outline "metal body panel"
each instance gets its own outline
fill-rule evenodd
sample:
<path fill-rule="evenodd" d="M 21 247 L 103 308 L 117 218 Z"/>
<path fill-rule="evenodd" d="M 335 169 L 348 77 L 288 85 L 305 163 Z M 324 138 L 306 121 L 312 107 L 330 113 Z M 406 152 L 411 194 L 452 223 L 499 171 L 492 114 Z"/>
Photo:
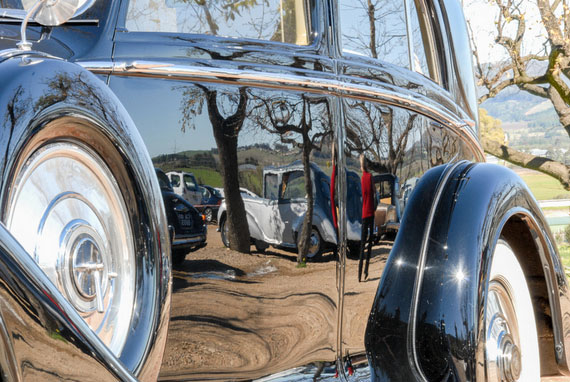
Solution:
<path fill-rule="evenodd" d="M 534 199 L 522 181 L 510 170 L 492 165 L 463 163 L 456 166 L 431 170 L 419 182 L 405 209 L 415 211 L 404 215 L 399 235 L 387 264 L 383 279 L 377 293 L 367 327 L 366 344 L 374 381 L 415 379 L 434 380 L 450 378 L 463 381 L 484 378 L 485 372 L 482 359 L 484 346 L 484 319 L 488 276 L 494 247 L 500 237 L 520 249 L 521 236 L 515 237 L 510 223 L 522 223 L 534 238 L 535 253 L 533 261 L 520 259 L 528 281 L 542 278 L 549 289 L 547 296 L 553 309 L 550 317 L 539 316 L 545 323 L 538 323 L 545 337 L 549 337 L 547 326 L 554 327 L 554 342 L 549 342 L 543 349 L 546 358 L 556 359 L 561 372 L 567 372 L 567 361 L 562 349 L 566 346 L 564 312 L 557 307 L 568 304 L 567 283 L 548 227 Z M 536 286 L 533 294 L 540 294 Z M 536 315 L 541 307 L 535 307 Z"/>
<path fill-rule="evenodd" d="M 4 180 L 19 142 L 32 134 L 36 118 L 30 104 L 59 102 L 68 82 L 53 83 L 55 75 L 64 80 L 77 73 L 71 87 L 85 80 L 99 97 L 95 105 L 73 96 L 73 109 L 89 106 L 101 111 L 96 116 L 120 127 L 131 116 L 143 139 L 135 138 L 122 159 L 141 156 L 140 148 L 146 145 L 154 164 L 166 170 L 192 171 L 200 182 L 223 187 L 220 150 L 235 145 L 235 176 L 230 185 L 246 187 L 261 195 L 265 186 L 262 173 L 264 166 L 283 166 L 305 155 L 321 169 L 324 180 L 337 171 L 328 205 L 319 205 L 323 195 L 316 196 L 312 220 L 327 246 L 322 260 L 297 269 L 295 249 L 308 204 L 244 197 L 249 237 L 290 250 L 285 252 L 260 246 L 260 253 L 240 254 L 215 243 L 210 228 L 207 247 L 184 257 L 175 274 L 171 328 L 162 366 L 161 380 L 249 380 L 288 371 L 300 375 L 330 373 L 336 360 L 340 376 L 346 380 L 345 358 L 364 361 L 365 350 L 377 380 L 433 379 L 445 374 L 467 379 L 479 371 L 472 360 L 480 354 L 476 344 L 482 299 L 480 286 L 486 271 L 477 256 L 464 260 L 470 271 L 463 294 L 470 319 L 460 323 L 461 306 L 446 306 L 440 302 L 459 290 L 446 279 L 451 261 L 463 266 L 461 252 L 446 253 L 438 243 L 424 239 L 428 215 L 439 221 L 429 236 L 449 234 L 445 242 L 463 248 L 474 240 L 443 218 L 460 219 L 459 211 L 485 226 L 485 235 L 501 225 L 483 220 L 492 202 L 490 190 L 480 185 L 477 212 L 455 199 L 476 182 L 451 176 L 448 183 L 437 185 L 445 168 L 436 166 L 461 160 L 484 161 L 484 154 L 477 140 L 476 115 L 464 34 L 451 34 L 462 19 L 456 3 L 446 10 L 447 1 L 426 1 L 438 62 L 435 80 L 380 60 L 342 53 L 339 6 L 333 1 L 310 1 L 311 44 L 304 46 L 271 41 L 177 33 L 136 32 L 127 30 L 128 1 L 101 1 L 81 18 L 101 20 L 95 25 L 70 24 L 57 28 L 30 27 L 29 36 L 39 50 L 79 63 L 108 83 L 110 90 L 76 67 L 38 54 L 16 62 L 13 51 L 1 51 L 0 59 L 13 61 L 7 66 L 0 63 L 0 106 L 0 120 L 6 121 L 0 133 L 0 162 Z M 403 220 L 391 256 L 387 258 L 392 244 L 388 239 L 375 246 L 368 281 L 355 282 L 360 249 L 361 217 L 358 153 L 366 153 L 376 173 L 392 173 L 403 184 L 398 197 Z M 542 244 L 541 261 L 552 273 L 545 281 L 561 294 L 550 299 L 555 344 L 544 343 L 544 348 L 554 353 L 564 369 L 564 312 L 566 280 L 548 237 L 539 236 L 543 224 L 523 189 L 513 180 L 520 192 L 504 203 L 521 207 L 513 216 L 528 215 Z M 18 38 L 17 25 L 0 24 L 0 49 L 13 47 Z M 168 307 L 167 275 L 169 264 L 164 262 L 157 296 Z M 492 179 L 512 177 L 476 164 L 470 172 L 490 172 Z M 437 191 L 445 208 L 431 209 Z M 156 225 L 162 237 L 167 237 L 165 220 Z M 482 239 L 470 248 L 489 252 Z M 338 215 L 338 228 L 331 225 L 333 209 Z M 218 213 L 219 219 L 228 212 L 223 202 Z M 142 218 L 133 204 L 133 221 Z M 315 193 L 327 193 L 315 181 Z M 372 309 L 365 338 L 365 325 L 371 305 Z M 156 336 L 158 345 L 167 338 L 162 334 Z M 148 237 L 141 227 L 140 242 Z M 449 191 L 458 183 L 461 193 Z M 123 362 L 133 368 L 126 353 Z M 30 88 L 36 94 L 28 101 Z"/>

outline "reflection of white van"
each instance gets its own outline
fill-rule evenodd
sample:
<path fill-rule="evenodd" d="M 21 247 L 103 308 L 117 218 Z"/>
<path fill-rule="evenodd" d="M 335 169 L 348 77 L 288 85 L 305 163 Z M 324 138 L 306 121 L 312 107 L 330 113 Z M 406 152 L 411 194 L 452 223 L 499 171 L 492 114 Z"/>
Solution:
<path fill-rule="evenodd" d="M 175 193 L 182 196 L 186 200 L 193 205 L 197 205 L 201 204 L 201 199 L 202 197 L 196 179 L 192 173 L 180 172 L 175 172 L 174 171 L 166 173 L 171 183 L 173 189 Z"/>

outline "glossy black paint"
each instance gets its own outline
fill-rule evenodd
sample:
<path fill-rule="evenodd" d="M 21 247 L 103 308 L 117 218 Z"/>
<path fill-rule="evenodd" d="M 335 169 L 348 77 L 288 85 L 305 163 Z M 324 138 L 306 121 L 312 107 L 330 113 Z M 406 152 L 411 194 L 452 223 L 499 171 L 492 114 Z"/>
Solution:
<path fill-rule="evenodd" d="M 423 119 L 417 128 L 420 151 L 408 150 L 404 156 L 409 168 L 426 170 L 430 167 L 449 162 L 454 157 L 480 160 L 477 144 L 467 145 L 469 130 L 476 137 L 476 128 L 453 133 L 438 120 L 426 117 L 426 111 L 407 101 L 416 100 L 438 108 L 460 119 L 477 119 L 469 74 L 472 59 L 465 55 L 465 39 L 454 39 L 447 18 L 462 19 L 455 4 L 446 10 L 447 1 L 429 1 L 430 17 L 436 26 L 436 44 L 443 63 L 440 85 L 417 73 L 372 59 L 341 53 L 335 1 L 313 2 L 313 27 L 317 35 L 313 44 L 306 47 L 270 42 L 221 38 L 203 35 L 184 35 L 126 31 L 124 23 L 128 1 L 98 1 L 98 7 L 81 18 L 99 19 L 98 25 L 69 25 L 56 28 L 29 27 L 29 33 L 35 49 L 76 62 L 102 62 L 106 68 L 97 72 L 110 86 L 111 90 L 76 66 L 33 53 L 0 64 L 0 106 L 0 118 L 6 127 L 0 131 L 0 160 L 4 182 L 8 176 L 6 163 L 38 128 L 38 113 L 42 111 L 64 112 L 93 107 L 97 117 L 112 124 L 131 121 L 115 96 L 122 100 L 151 150 L 152 133 L 179 130 L 178 117 L 182 92 L 189 91 L 202 101 L 214 94 L 213 100 L 235 99 L 244 88 L 250 104 L 258 101 L 277 100 L 293 111 L 306 94 L 322 97 L 331 111 L 324 124 L 334 131 L 336 141 L 348 145 L 353 137 L 349 122 L 340 116 L 353 117 L 355 102 L 363 100 L 368 110 L 380 105 L 384 112 L 406 110 L 408 119 Z M 480 322 L 489 257 L 499 232 L 509 233 L 513 228 L 503 231 L 506 216 L 528 228 L 527 219 L 536 223 L 534 233 L 545 246 L 535 256 L 552 271 L 547 278 L 562 300 L 567 299 L 566 280 L 550 238 L 542 235 L 545 225 L 536 206 L 518 179 L 493 167 L 462 164 L 447 184 L 434 220 L 419 298 L 415 346 L 419 361 L 419 370 L 415 369 L 409 346 L 410 310 L 426 222 L 444 167 L 437 167 L 423 175 L 406 206 L 398 236 L 382 277 L 369 320 L 366 336 L 366 350 L 375 380 L 408 381 L 417 379 L 420 371 L 430 380 L 469 380 L 477 376 L 480 350 Z M 283 85 L 272 81 L 218 78 L 214 76 L 168 77 L 163 73 L 145 73 L 111 70 L 113 64 L 128 66 L 141 59 L 195 68 L 232 72 L 251 71 L 262 77 L 268 73 L 294 77 L 298 81 L 310 80 L 310 84 Z M 242 378 L 251 379 L 300 364 L 307 359 L 330 362 L 336 349 L 337 357 L 344 357 L 343 346 L 353 355 L 362 352 L 362 339 L 356 335 L 357 345 L 347 346 L 351 333 L 345 332 L 333 339 L 327 338 L 317 349 L 325 354 L 315 356 L 313 347 L 286 364 L 270 357 L 267 366 L 250 369 L 226 368 L 212 378 L 228 379 L 239 374 Z M 326 335 L 338 330 L 333 322 L 336 313 L 342 318 L 344 300 L 359 294 L 343 284 L 344 259 L 340 256 L 336 284 L 324 295 Z M 85 81 L 100 97 L 95 99 L 106 107 L 79 96 L 64 99 L 53 90 L 64 91 L 68 78 Z M 13 48 L 19 39 L 19 25 L 0 23 L 0 49 Z M 351 86 L 369 86 L 401 96 L 401 100 L 387 102 L 378 96 L 345 89 Z M 551 325 L 557 333 L 569 333 L 563 322 L 559 301 L 554 299 Z M 230 334 L 250 332 L 256 334 L 257 327 L 231 326 L 205 309 L 213 317 L 208 323 L 235 330 Z M 339 209 L 349 222 L 359 221 L 359 211 L 350 211 L 351 200 L 341 199 Z M 462 286 L 449 280 L 449 272 L 454 266 L 465 267 L 466 281 Z M 565 370 L 566 356 L 562 353 L 554 354 L 555 345 L 564 346 L 563 335 L 558 334 L 559 342 L 546 345 Z M 178 371 L 187 378 L 204 379 L 209 376 L 198 368 Z M 318 81 L 338 81 L 342 86 L 332 89 Z M 352 189 L 349 181 L 339 189 L 346 193 Z M 295 309 L 301 310 L 305 300 L 295 300 Z M 530 263 L 529 268 L 539 278 L 544 276 Z M 338 162 L 346 164 L 351 161 L 343 153 Z M 424 144 L 424 139 L 433 139 L 433 145 Z M 298 294 L 286 294 L 283 301 Z M 128 353 L 123 362 L 129 366 Z M 268 111 L 263 117 L 273 117 Z"/>
<path fill-rule="evenodd" d="M 445 185 L 438 184 L 444 168 L 431 169 L 421 180 L 410 201 L 413 213 L 404 214 L 400 233 L 391 254 L 369 318 L 366 336 L 367 351 L 375 381 L 412 380 L 423 374 L 428 380 L 449 380 L 468 381 L 484 377 L 484 316 L 489 270 L 495 245 L 500 237 L 507 241 L 518 252 L 528 280 L 544 278 L 561 301 L 568 301 L 567 283 L 554 246 L 554 241 L 535 201 L 521 179 L 508 169 L 493 165 L 464 163 L 456 168 Z M 416 277 L 427 217 L 432 203 L 438 203 L 430 231 L 423 279 L 420 283 L 415 327 L 410 327 L 410 311 Z M 535 305 L 535 313 L 542 322 L 539 326 L 566 327 L 562 312 L 555 309 L 547 318 Z M 554 344 L 549 343 L 550 357 L 558 360 L 561 373 L 566 370 L 566 355 L 555 353 Z M 444 186 L 440 200 L 433 200 L 435 189 Z M 568 340 L 560 333 L 568 333 L 564 328 L 554 340 L 560 343 Z M 414 367 L 413 346 L 419 362 L 419 368 Z M 530 241 L 524 240 L 530 231 L 536 239 Z M 411 331 L 415 331 L 415 341 L 411 342 Z M 551 306 L 558 305 L 551 299 Z"/>

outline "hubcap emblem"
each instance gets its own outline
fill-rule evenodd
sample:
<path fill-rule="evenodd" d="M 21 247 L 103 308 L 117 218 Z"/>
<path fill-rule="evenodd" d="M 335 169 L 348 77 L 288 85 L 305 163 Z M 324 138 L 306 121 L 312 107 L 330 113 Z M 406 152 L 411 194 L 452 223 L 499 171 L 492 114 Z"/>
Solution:
<path fill-rule="evenodd" d="M 99 248 L 95 241 L 88 235 L 81 235 L 76 242 L 72 255 L 72 271 L 74 284 L 79 294 L 85 299 L 89 301 L 96 300 L 97 311 L 104 312 L 103 289 L 103 273 L 105 270 L 105 265 Z"/>

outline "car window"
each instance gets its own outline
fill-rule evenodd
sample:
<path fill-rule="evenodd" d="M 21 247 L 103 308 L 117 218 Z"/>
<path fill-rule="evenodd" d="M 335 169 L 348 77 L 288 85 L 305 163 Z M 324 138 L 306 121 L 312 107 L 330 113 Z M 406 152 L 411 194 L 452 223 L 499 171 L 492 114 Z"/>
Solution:
<path fill-rule="evenodd" d="M 180 185 L 180 178 L 179 176 L 174 174 L 170 174 L 170 178 L 171 184 L 173 187 L 179 187 Z"/>
<path fill-rule="evenodd" d="M 278 196 L 278 178 L 276 174 L 266 174 L 265 177 L 264 198 L 273 200 L 277 200 Z"/>
<path fill-rule="evenodd" d="M 201 194 L 203 198 L 208 199 L 209 199 L 211 195 L 210 191 L 206 188 L 204 187 L 200 187 Z"/>
<path fill-rule="evenodd" d="M 427 8 L 422 0 L 383 0 L 367 1 L 339 0 L 339 12 L 343 54 L 359 54 L 413 70 L 439 83 L 439 71 L 432 27 L 429 20 Z M 407 3 L 410 9 L 405 9 Z"/>
<path fill-rule="evenodd" d="M 296 171 L 292 172 L 283 174 L 281 186 L 281 191 L 282 199 L 288 200 L 293 199 L 300 199 L 305 198 L 305 190 L 304 173 L 301 171 Z"/>
<path fill-rule="evenodd" d="M 159 183 L 160 188 L 162 189 L 166 189 L 170 190 L 171 189 L 171 185 L 169 180 L 167 176 L 162 172 L 160 171 L 156 171 L 157 176 Z"/>
<path fill-rule="evenodd" d="M 126 27 L 129 31 L 185 33 L 274 41 L 300 45 L 310 45 L 311 34 L 307 2 L 303 0 L 283 0 L 279 1 L 269 0 L 246 1 L 220 0 L 131 0 L 128 7 L 126 23 Z"/>
<path fill-rule="evenodd" d="M 343 52 L 362 55 L 373 58 L 380 59 L 399 66 L 409 68 L 409 60 L 406 22 L 404 0 L 374 0 L 370 2 L 370 8 L 366 0 L 339 0 L 339 11 L 342 45 Z"/>
<path fill-rule="evenodd" d="M 190 175 L 186 174 L 183 177 L 186 188 L 193 190 L 195 190 L 197 187 L 196 181 L 194 177 Z"/>

